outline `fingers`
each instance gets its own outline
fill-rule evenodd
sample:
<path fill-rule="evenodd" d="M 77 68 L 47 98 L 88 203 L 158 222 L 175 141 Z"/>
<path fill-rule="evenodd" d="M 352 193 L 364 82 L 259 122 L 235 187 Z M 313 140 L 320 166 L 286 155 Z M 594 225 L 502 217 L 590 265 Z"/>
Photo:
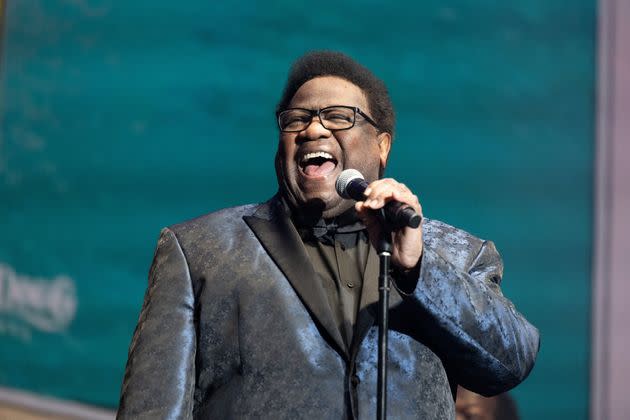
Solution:
<path fill-rule="evenodd" d="M 376 210 L 381 208 L 389 201 L 395 200 L 409 205 L 421 215 L 421 207 L 417 196 L 413 194 L 409 188 L 393 179 L 387 178 L 372 182 L 365 191 L 366 199 L 358 204 L 356 208 L 357 212 L 362 213 L 364 208 Z"/>
<path fill-rule="evenodd" d="M 376 210 L 380 209 L 388 202 L 394 200 L 411 206 L 418 214 L 422 216 L 422 209 L 417 196 L 403 184 L 389 178 L 375 181 L 368 186 L 364 193 L 366 197 L 364 201 L 359 201 L 354 205 L 358 215 L 366 226 L 370 239 L 375 247 L 382 233 L 382 222 Z M 421 227 L 414 229 L 408 227 L 391 233 L 393 246 L 392 255 L 392 264 L 405 269 L 410 269 L 416 267 L 422 254 L 423 247 Z"/>

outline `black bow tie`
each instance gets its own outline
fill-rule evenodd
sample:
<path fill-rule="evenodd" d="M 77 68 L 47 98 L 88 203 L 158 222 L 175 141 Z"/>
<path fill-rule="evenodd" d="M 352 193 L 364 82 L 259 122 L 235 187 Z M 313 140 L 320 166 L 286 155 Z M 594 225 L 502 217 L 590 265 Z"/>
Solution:
<path fill-rule="evenodd" d="M 352 246 L 356 243 L 356 234 L 366 229 L 362 222 L 358 221 L 355 216 L 354 222 L 346 224 L 342 224 L 345 220 L 337 218 L 331 220 L 327 222 L 323 219 L 319 219 L 316 224 L 310 227 L 303 228 L 309 236 L 327 245 L 334 245 L 335 241 L 340 242 L 344 248 L 348 248 Z"/>
<path fill-rule="evenodd" d="M 325 244 L 333 246 L 335 241 L 339 242 L 345 249 L 354 246 L 357 241 L 357 235 L 361 235 L 361 232 L 365 230 L 365 226 L 358 217 L 353 207 L 340 215 L 328 221 L 320 218 L 314 223 L 314 218 L 307 214 L 291 209 L 283 197 L 279 202 L 285 212 L 290 216 L 302 239 L 313 239 L 321 242 Z M 367 241 L 367 234 L 364 232 L 365 238 Z"/>

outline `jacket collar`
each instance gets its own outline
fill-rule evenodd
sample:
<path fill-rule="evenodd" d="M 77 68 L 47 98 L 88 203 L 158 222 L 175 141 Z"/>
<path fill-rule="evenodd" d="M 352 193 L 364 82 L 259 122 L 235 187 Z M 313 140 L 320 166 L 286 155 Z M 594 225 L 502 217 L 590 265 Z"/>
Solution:
<path fill-rule="evenodd" d="M 252 230 L 264 248 L 286 277 L 320 328 L 336 350 L 347 360 L 356 353 L 369 329 L 376 323 L 378 310 L 378 284 L 379 262 L 376 250 L 370 246 L 365 272 L 359 313 L 356 320 L 351 348 L 347 347 L 336 324 L 333 314 L 324 290 L 310 261 L 299 234 L 291 221 L 280 197 L 277 195 L 268 201 L 260 205 L 251 216 L 243 216 L 244 220 Z M 392 285 L 390 292 L 389 308 L 398 305 L 401 301 L 401 297 Z"/>

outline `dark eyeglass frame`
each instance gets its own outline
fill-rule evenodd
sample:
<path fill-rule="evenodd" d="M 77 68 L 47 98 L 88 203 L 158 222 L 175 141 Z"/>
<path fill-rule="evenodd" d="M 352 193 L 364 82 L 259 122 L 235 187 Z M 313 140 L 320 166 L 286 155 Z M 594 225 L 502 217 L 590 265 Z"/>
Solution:
<path fill-rule="evenodd" d="M 313 117 L 317 116 L 322 126 L 328 130 L 333 131 L 339 131 L 351 129 L 356 125 L 356 114 L 360 115 L 369 123 L 379 130 L 381 129 L 376 122 L 358 107 L 342 105 L 333 105 L 315 110 L 297 107 L 295 108 L 289 108 L 277 113 L 277 123 L 281 132 L 299 132 L 308 128 L 312 122 Z M 321 117 L 321 113 L 331 109 L 332 108 L 343 108 L 352 110 L 354 112 L 352 125 L 346 128 L 333 128 L 335 129 L 328 128 Z M 304 128 L 296 130 L 283 130 L 280 119 L 281 115 L 289 111 L 292 111 L 297 110 L 304 111 L 310 114 L 311 120 Z"/>

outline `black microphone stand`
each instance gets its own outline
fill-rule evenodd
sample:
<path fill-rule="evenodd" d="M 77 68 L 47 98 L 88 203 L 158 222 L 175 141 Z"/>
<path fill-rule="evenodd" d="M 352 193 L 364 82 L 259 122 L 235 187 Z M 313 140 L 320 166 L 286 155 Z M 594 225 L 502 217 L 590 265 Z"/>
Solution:
<path fill-rule="evenodd" d="M 392 247 L 392 228 L 385 222 L 383 217 L 383 230 L 378 242 L 378 252 L 380 265 L 379 272 L 379 293 L 378 316 L 378 365 L 377 388 L 377 420 L 385 420 L 387 417 L 386 407 L 387 397 L 387 367 L 388 333 L 388 309 L 390 285 L 390 262 Z"/>

